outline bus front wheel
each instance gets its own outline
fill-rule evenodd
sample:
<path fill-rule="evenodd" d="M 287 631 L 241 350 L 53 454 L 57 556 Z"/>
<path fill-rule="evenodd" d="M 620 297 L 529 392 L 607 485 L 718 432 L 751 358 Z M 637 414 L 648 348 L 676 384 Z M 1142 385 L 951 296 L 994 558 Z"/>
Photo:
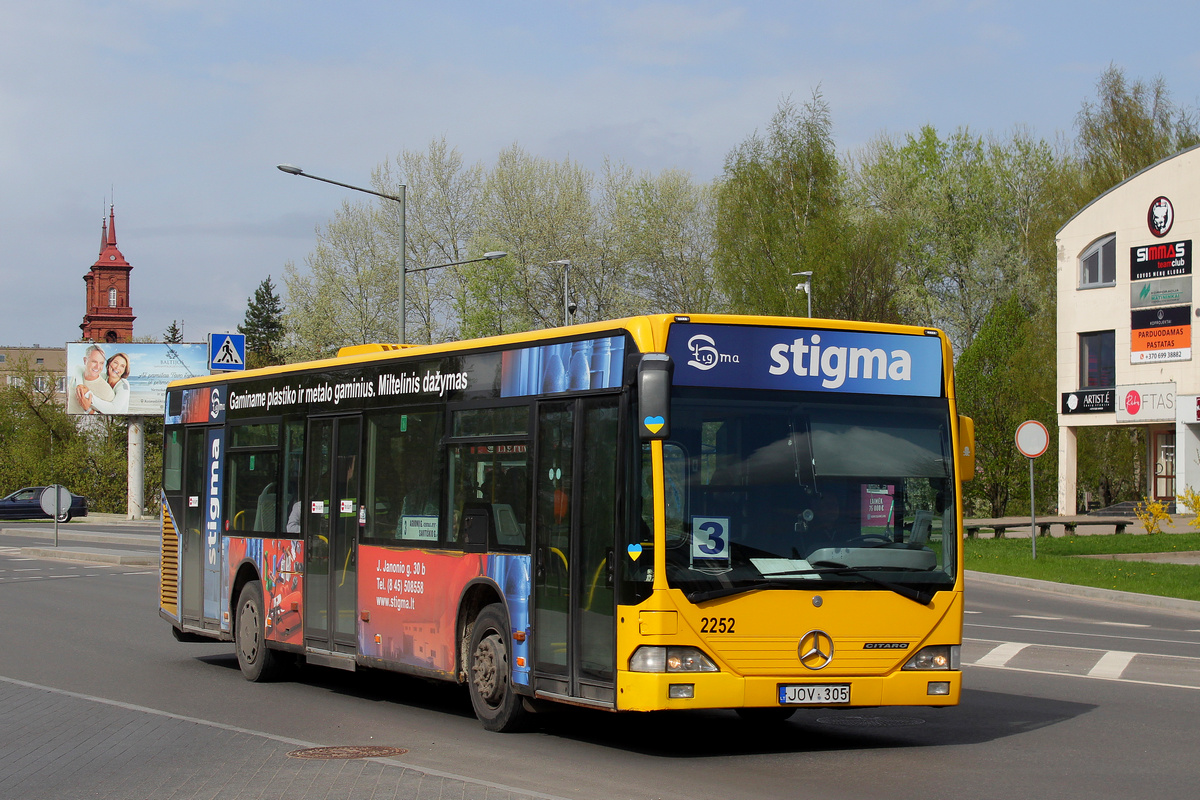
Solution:
<path fill-rule="evenodd" d="M 525 720 L 525 711 L 522 701 L 511 686 L 510 646 L 510 634 L 504 607 L 498 603 L 483 608 L 476 620 L 470 637 L 468 679 L 471 700 L 475 713 L 485 729 L 498 732 L 507 732 L 519 729 Z"/>
<path fill-rule="evenodd" d="M 243 675 L 248 681 L 261 682 L 271 680 L 279 671 L 280 662 L 278 654 L 267 646 L 265 634 L 265 615 L 262 585 L 260 581 L 252 581 L 245 584 L 239 596 L 235 632 L 235 644 L 239 665 Z"/>

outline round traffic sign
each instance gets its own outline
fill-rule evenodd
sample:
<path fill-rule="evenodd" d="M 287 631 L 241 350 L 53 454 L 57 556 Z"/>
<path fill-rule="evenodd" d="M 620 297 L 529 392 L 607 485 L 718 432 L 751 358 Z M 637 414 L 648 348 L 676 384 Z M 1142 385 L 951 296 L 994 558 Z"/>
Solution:
<path fill-rule="evenodd" d="M 45 487 L 40 497 L 40 504 L 42 509 L 47 515 L 54 517 L 56 513 L 60 516 L 70 509 L 72 500 L 70 491 L 60 485 Z M 56 510 L 56 491 L 58 504 Z"/>
<path fill-rule="evenodd" d="M 1048 447 L 1049 439 L 1047 428 L 1038 420 L 1027 420 L 1018 426 L 1015 437 L 1017 449 L 1025 456 L 1032 459 L 1038 457 L 1044 453 Z"/>

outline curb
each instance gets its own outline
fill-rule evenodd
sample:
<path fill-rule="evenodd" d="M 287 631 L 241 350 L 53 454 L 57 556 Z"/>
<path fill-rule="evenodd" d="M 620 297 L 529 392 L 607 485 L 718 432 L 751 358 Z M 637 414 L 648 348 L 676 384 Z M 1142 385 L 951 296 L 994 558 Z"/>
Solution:
<path fill-rule="evenodd" d="M 20 551 L 20 556 L 55 560 L 78 561 L 125 566 L 151 566 L 158 568 L 160 564 L 158 553 L 130 553 L 110 550 L 88 549 L 83 548 L 71 550 L 35 547 L 22 547 Z"/>
<path fill-rule="evenodd" d="M 965 575 L 968 580 L 1030 589 L 1049 593 L 1137 606 L 1141 608 L 1155 608 L 1164 610 L 1177 611 L 1200 615 L 1200 601 L 1166 597 L 1052 582 L 1042 580 L 1010 576 L 971 570 L 966 570 Z"/>

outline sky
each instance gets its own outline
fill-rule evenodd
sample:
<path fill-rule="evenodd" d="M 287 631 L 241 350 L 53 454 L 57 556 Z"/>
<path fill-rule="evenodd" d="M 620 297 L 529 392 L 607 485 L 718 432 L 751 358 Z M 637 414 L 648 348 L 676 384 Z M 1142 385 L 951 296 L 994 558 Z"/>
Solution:
<path fill-rule="evenodd" d="M 7 4 L 0 32 L 0 234 L 0 346 L 58 346 L 79 338 L 85 298 L 82 277 L 98 257 L 102 221 L 114 203 L 118 246 L 129 262 L 136 335 L 159 337 L 175 319 L 189 342 L 236 329 L 256 288 L 269 274 L 281 288 L 285 263 L 303 264 L 323 226 L 354 193 L 277 171 L 284 161 L 340 182 L 369 187 L 373 168 L 442 137 L 469 162 L 491 166 L 499 152 L 515 143 L 532 155 L 575 162 L 598 172 L 607 158 L 650 173 L 676 167 L 705 182 L 720 176 L 726 154 L 767 123 L 784 98 L 804 103 L 818 87 L 830 107 L 839 152 L 852 153 L 882 133 L 899 137 L 929 123 L 944 133 L 961 126 L 1003 136 L 1021 125 L 1046 140 L 1072 136 L 1075 117 L 1109 63 L 1122 67 L 1130 79 L 1163 77 L 1179 105 L 1200 106 L 1200 9 L 1189 4 L 1090 2 L 546 2 L 311 2 L 307 0 L 41 0 Z"/>

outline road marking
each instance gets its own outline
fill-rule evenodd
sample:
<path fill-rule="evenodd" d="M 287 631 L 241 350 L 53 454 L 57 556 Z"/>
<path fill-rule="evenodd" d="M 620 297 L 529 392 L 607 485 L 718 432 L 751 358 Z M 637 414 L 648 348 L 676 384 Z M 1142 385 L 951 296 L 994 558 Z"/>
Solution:
<path fill-rule="evenodd" d="M 1137 654 L 1131 652 L 1107 651 L 1099 660 L 1088 673 L 1089 677 L 1121 678 L 1123 672 Z"/>
<path fill-rule="evenodd" d="M 1149 628 L 1153 626 L 1148 624 L 1126 623 L 1122 622 L 1104 621 L 1093 621 L 1093 624 L 1118 627 L 1139 628 Z"/>
<path fill-rule="evenodd" d="M 1064 618 L 1059 617 L 1030 615 L 1012 615 L 1014 618 L 1039 620 L 1050 621 L 1060 621 Z"/>
<path fill-rule="evenodd" d="M 980 666 L 990 666 L 1001 667 L 1006 666 L 1009 660 L 1030 645 L 1023 643 L 1006 642 L 998 645 L 981 658 L 976 660 L 975 665 Z"/>
<path fill-rule="evenodd" d="M 1195 683 L 1167 682 L 1123 677 L 1125 670 L 1139 657 L 1143 675 L 1150 669 L 1163 666 L 1164 662 L 1182 665 L 1183 674 L 1194 674 L 1200 671 L 1200 657 L 1121 651 L 1099 651 L 1094 648 L 994 641 L 987 639 L 964 639 L 964 644 L 994 645 L 984 656 L 974 662 L 963 662 L 964 667 L 998 668 L 1010 671 L 1078 678 L 1119 681 L 1125 683 L 1200 690 L 1200 686 Z M 1036 666 L 1026 659 L 1025 666 L 1012 666 L 1008 663 L 1013 655 L 1028 648 L 1038 648 L 1038 657 L 1035 662 L 1053 659 L 1054 651 L 1064 651 L 1058 655 L 1062 665 Z M 1087 673 L 1080 673 L 1076 666 L 1081 658 L 1095 657 L 1099 657 Z M 1166 673 L 1178 672 L 1178 668 L 1172 666 Z"/>
<path fill-rule="evenodd" d="M 966 623 L 964 627 L 980 628 L 1009 631 L 1016 631 L 1022 633 L 1043 633 L 1059 636 L 1116 639 L 1131 641 L 1177 644 L 1182 644 L 1194 646 L 1200 644 L 1194 640 L 1180 640 L 1164 638 L 1130 636 L 1117 633 L 1098 633 L 1042 629 L 1012 626 L 1003 626 L 974 623 Z M 995 641 L 990 639 L 984 641 Z"/>
<path fill-rule="evenodd" d="M 980 611 L 974 611 L 968 610 L 963 612 L 966 614 L 981 614 L 984 612 Z"/>

